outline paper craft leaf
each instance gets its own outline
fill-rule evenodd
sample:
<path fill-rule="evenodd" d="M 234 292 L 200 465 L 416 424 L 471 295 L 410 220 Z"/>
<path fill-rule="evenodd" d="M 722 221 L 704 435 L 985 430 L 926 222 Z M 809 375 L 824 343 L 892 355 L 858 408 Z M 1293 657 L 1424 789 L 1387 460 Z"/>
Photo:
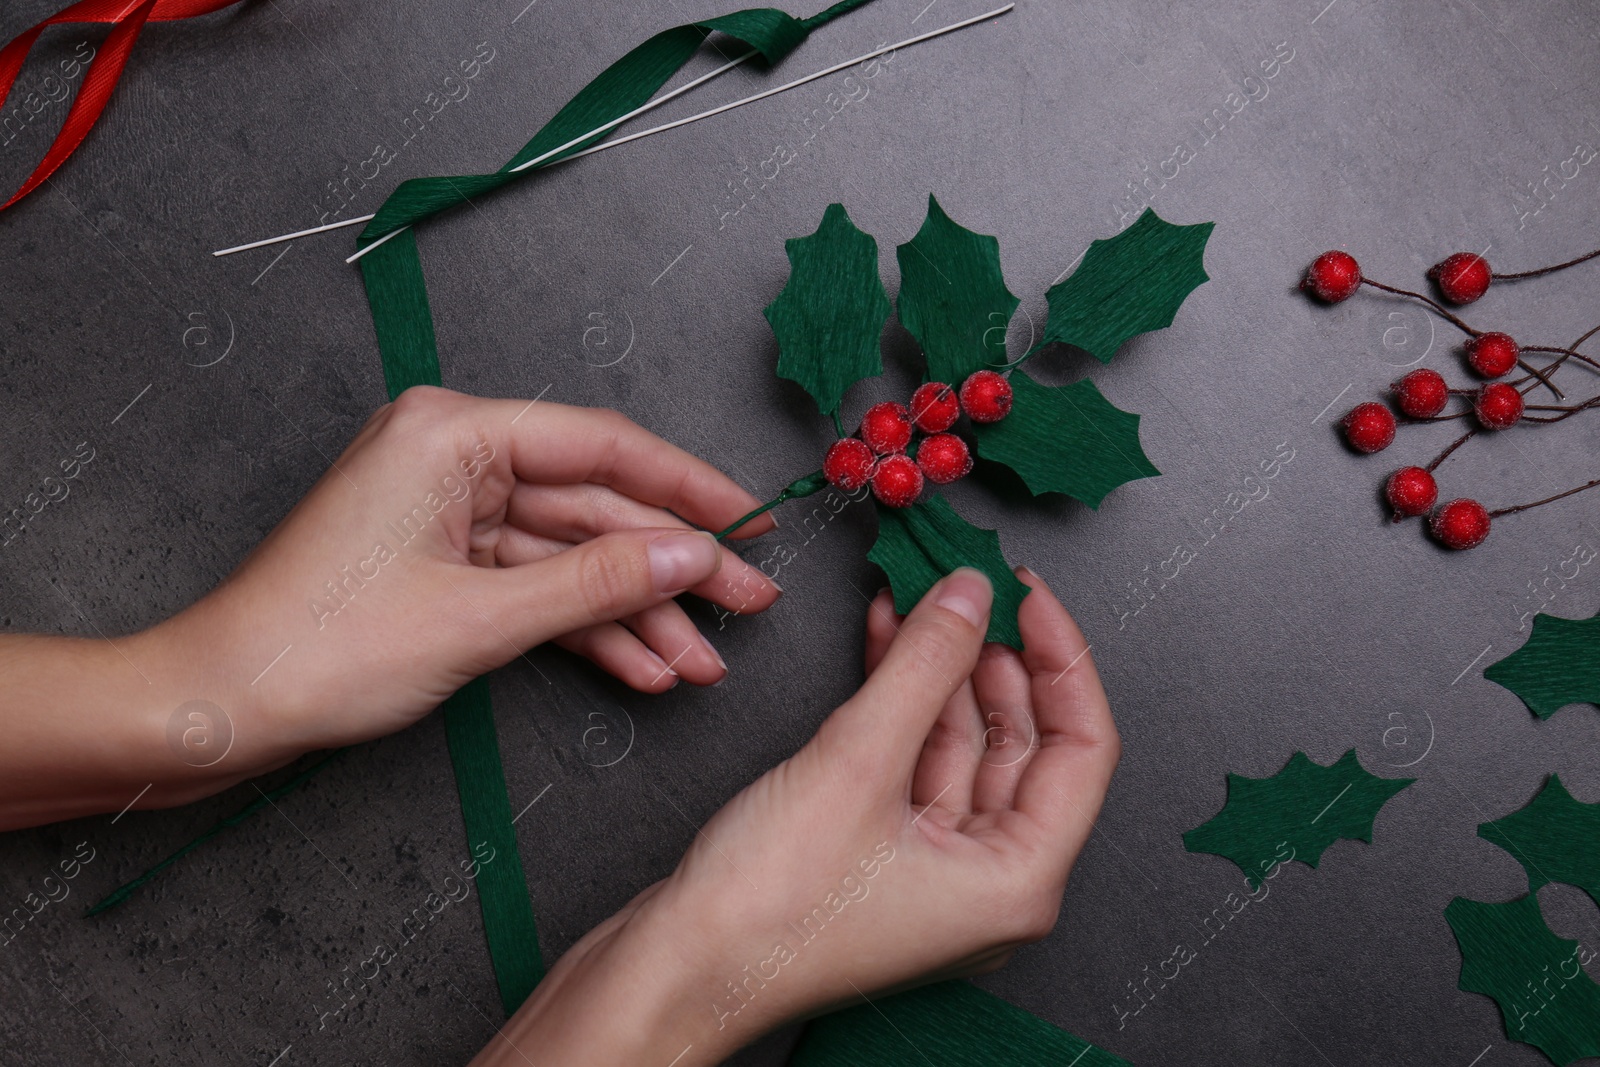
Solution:
<path fill-rule="evenodd" d="M 1600 802 L 1586 804 L 1572 797 L 1557 774 L 1551 774 L 1541 790 L 1526 807 L 1498 820 L 1479 824 L 1478 835 L 1504 849 L 1523 866 L 1528 876 L 1530 893 L 1554 881 L 1582 888 L 1600 905 Z"/>
<path fill-rule="evenodd" d="M 997 238 L 972 232 L 952 221 L 931 194 L 927 215 L 916 237 L 896 249 L 902 277 L 897 306 L 901 322 L 926 353 L 927 379 L 959 386 L 974 370 L 1006 364 L 1005 331 L 1020 300 L 1006 287 L 1001 268 Z"/>
<path fill-rule="evenodd" d="M 1188 852 L 1219 854 L 1235 863 L 1253 886 L 1274 863 L 1287 859 L 1279 851 L 1284 844 L 1293 849 L 1293 858 L 1317 868 L 1322 852 L 1336 840 L 1347 838 L 1371 842 L 1375 815 L 1385 802 L 1416 779 L 1377 777 L 1365 771 L 1352 748 L 1330 767 L 1316 764 L 1302 752 L 1294 753 L 1282 771 L 1269 778 L 1253 779 L 1229 772 L 1226 806 L 1212 819 L 1182 836 Z"/>
<path fill-rule="evenodd" d="M 906 509 L 878 505 L 879 536 L 867 556 L 888 575 L 897 613 L 908 613 L 936 582 L 961 565 L 985 572 L 994 587 L 994 601 L 986 640 L 1006 644 L 1020 650 L 1023 646 L 1016 615 L 1029 588 L 1018 580 L 1002 555 L 997 531 L 975 527 L 959 516 L 942 496 L 934 495 Z"/>
<path fill-rule="evenodd" d="M 964 981 L 951 981 L 919 988 L 821 1017 L 809 1023 L 787 1067 L 974 1067 L 980 1065 L 1079 1067 L 1132 1067 L 1126 1061 Z"/>
<path fill-rule="evenodd" d="M 1521 648 L 1484 670 L 1484 677 L 1512 691 L 1536 715 L 1544 720 L 1567 704 L 1582 703 L 1600 704 L 1600 614 L 1589 619 L 1571 620 L 1540 613 L 1535 617 L 1530 636 Z"/>
<path fill-rule="evenodd" d="M 1536 897 L 1530 895 L 1505 903 L 1485 903 L 1457 897 L 1444 910 L 1463 957 L 1458 988 L 1488 995 L 1499 1004 L 1507 1037 L 1537 1047 L 1559 1066 L 1581 1058 L 1600 1055 L 1600 988 L 1580 967 L 1577 941 L 1557 937 L 1544 922 Z"/>
<path fill-rule="evenodd" d="M 1042 386 L 1019 369 L 1008 377 L 1013 389 L 1013 405 L 1009 414 L 999 422 L 974 425 L 978 455 L 1007 465 L 1019 475 L 1033 493 L 1062 492 L 1096 509 L 1106 494 L 1123 483 L 1160 474 L 1144 453 L 1138 435 L 1140 416 L 1112 406 L 1091 381 L 1083 380 L 1061 387 Z"/>
<path fill-rule="evenodd" d="M 882 374 L 880 338 L 892 308 L 879 276 L 877 242 L 854 225 L 841 204 L 830 204 L 817 231 L 808 237 L 787 239 L 785 246 L 791 265 L 790 278 L 777 299 L 764 310 L 779 344 L 778 375 L 801 384 L 812 396 L 824 416 L 837 412 L 845 390 L 862 378 Z"/>
<path fill-rule="evenodd" d="M 1057 342 L 1074 345 L 1108 364 L 1125 341 L 1136 334 L 1169 326 L 1187 295 L 1209 278 L 1203 267 L 1203 252 L 1215 223 L 1179 226 L 1168 223 L 1148 207 L 1134 224 L 1112 238 L 1093 241 L 1077 271 L 1047 292 L 1048 319 L 1042 344 Z"/>

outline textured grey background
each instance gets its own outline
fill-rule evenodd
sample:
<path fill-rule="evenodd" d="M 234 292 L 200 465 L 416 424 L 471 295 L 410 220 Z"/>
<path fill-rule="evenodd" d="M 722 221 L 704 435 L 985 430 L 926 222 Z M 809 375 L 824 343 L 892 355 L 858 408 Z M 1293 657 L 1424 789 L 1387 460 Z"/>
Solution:
<path fill-rule="evenodd" d="M 1543 724 L 1478 672 L 1520 643 L 1524 611 L 1588 615 L 1600 607 L 1600 567 L 1560 577 L 1576 546 L 1598 547 L 1595 497 L 1508 519 L 1478 551 L 1451 556 L 1383 518 L 1376 488 L 1395 463 L 1428 457 L 1451 431 L 1410 431 L 1382 458 L 1352 457 L 1329 424 L 1416 359 L 1452 372 L 1454 337 L 1407 306 L 1367 297 L 1319 309 L 1291 290 L 1315 252 L 1342 245 L 1377 278 L 1410 285 L 1444 252 L 1483 249 L 1502 270 L 1552 263 L 1594 246 L 1595 163 L 1528 215 L 1517 193 L 1600 136 L 1593 11 L 1578 3 L 1263 0 L 1219 5 L 1024 2 L 1006 18 L 903 53 L 808 144 L 806 123 L 843 74 L 705 123 L 585 160 L 428 225 L 422 239 L 447 384 L 468 391 L 614 406 L 766 495 L 815 463 L 829 430 L 773 371 L 774 346 L 760 311 L 784 282 L 783 238 L 808 232 L 835 199 L 888 250 L 915 232 L 930 191 L 966 226 L 999 235 L 1009 284 L 1023 298 L 1012 345 L 1043 319 L 1043 293 L 1093 238 L 1116 232 L 1122 199 L 1184 139 L 1197 155 L 1153 200 L 1171 221 L 1216 220 L 1204 285 L 1167 331 L 1135 341 L 1109 369 L 1059 351 L 1041 360 L 1054 381 L 1090 373 L 1115 404 L 1142 413 L 1144 446 L 1165 475 L 1117 490 L 1098 512 L 956 487 L 957 505 L 1054 584 L 1090 636 L 1127 748 L 1100 825 L 1071 880 L 1059 929 L 984 986 L 1141 1064 L 1535 1064 L 1540 1054 L 1506 1041 L 1493 1003 L 1455 990 L 1459 957 L 1440 911 L 1453 895 L 1505 900 L 1526 888 L 1514 860 L 1475 836 L 1475 824 L 1522 806 L 1552 769 L 1583 799 L 1600 799 L 1595 709 L 1570 708 Z M 656 29 L 731 7 L 703 0 L 645 5 L 554 0 L 404 5 L 265 0 L 189 23 L 150 25 L 105 119 L 50 185 L 1 218 L 4 508 L 15 507 L 82 440 L 96 459 L 0 556 L 4 627 L 75 634 L 128 632 L 179 610 L 220 579 L 303 493 L 385 396 L 349 233 L 215 261 L 210 249 L 315 224 L 329 183 L 404 136 L 400 122 L 476 51 L 495 57 L 348 207 L 364 213 L 401 177 L 496 167 L 605 63 Z M 294 797 L 199 852 L 111 916 L 85 921 L 79 909 L 255 795 L 248 786 L 182 810 L 104 817 L 0 837 L 0 901 L 9 911 L 81 840 L 96 851 L 71 893 L 0 950 L 0 1063 L 275 1064 L 463 1063 L 490 1035 L 499 1010 L 474 902 L 451 907 L 347 1013 L 318 1029 L 329 992 L 465 855 L 438 719 L 359 750 Z M 492 679 L 514 807 L 542 798 L 517 825 L 547 951 L 552 955 L 671 867 L 699 820 L 801 742 L 857 683 L 872 520 L 855 508 L 798 550 L 777 609 L 715 635 L 734 673 L 721 687 L 640 699 L 561 653 L 540 650 Z M 1240 885 L 1226 860 L 1184 853 L 1179 835 L 1221 807 L 1225 772 L 1270 775 L 1298 748 L 1325 763 L 1355 745 L 1369 769 L 1422 779 L 1382 810 L 1373 844 L 1336 843 L 1316 871 L 1294 864 L 1135 1017 L 1129 992 Z M 1595 420 L 1479 441 L 1445 468 L 1444 491 L 1503 504 L 1533 499 L 1594 476 Z M 1595 322 L 1594 266 L 1485 297 L 1469 318 L 1544 343 L 1567 343 Z M 984 9 L 969 0 L 881 0 L 820 32 L 782 67 L 790 77 Z M 13 189 L 44 150 L 65 106 L 56 103 L 0 150 L 0 188 Z M 1213 141 L 1195 131 L 1280 45 L 1293 57 Z M 1594 905 L 1558 886 L 1540 894 L 1557 932 L 1596 944 Z M 1214 517 L 1281 444 L 1294 458 L 1221 532 Z M 659 113 L 673 118 L 774 82 L 741 70 Z M 914 378 L 905 334 L 890 328 L 891 381 L 860 388 L 850 406 L 898 394 Z M 24 88 L 101 31 L 53 30 L 23 75 Z M 7 38 L 53 10 L 54 0 L 14 0 L 0 14 Z M 782 143 L 800 155 L 764 188 L 741 184 Z M 777 1065 L 792 1035 L 778 1035 L 738 1061 Z M 1177 546 L 1199 553 L 1172 578 Z"/>

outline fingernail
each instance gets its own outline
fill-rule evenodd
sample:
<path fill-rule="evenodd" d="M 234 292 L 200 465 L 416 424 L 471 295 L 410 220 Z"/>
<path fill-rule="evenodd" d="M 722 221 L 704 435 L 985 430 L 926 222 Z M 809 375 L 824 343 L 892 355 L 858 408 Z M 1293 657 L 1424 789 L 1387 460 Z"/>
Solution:
<path fill-rule="evenodd" d="M 711 534 L 697 532 L 665 535 L 649 542 L 647 549 L 653 584 L 658 592 L 665 595 L 674 595 L 703 580 L 716 570 L 720 559 L 720 550 Z"/>
<path fill-rule="evenodd" d="M 658 672 L 652 680 L 652 684 L 665 676 L 672 678 L 672 685 L 676 685 L 679 679 L 679 675 L 671 666 L 652 650 L 646 648 L 646 652 L 659 667 Z"/>
<path fill-rule="evenodd" d="M 960 616 L 976 627 L 982 627 L 992 604 L 992 588 L 986 576 L 980 572 L 970 568 L 962 567 L 953 572 L 941 582 L 935 601 L 936 605 Z"/>
<path fill-rule="evenodd" d="M 702 635 L 701 640 L 705 648 L 726 674 L 729 671 L 726 663 L 711 642 Z"/>

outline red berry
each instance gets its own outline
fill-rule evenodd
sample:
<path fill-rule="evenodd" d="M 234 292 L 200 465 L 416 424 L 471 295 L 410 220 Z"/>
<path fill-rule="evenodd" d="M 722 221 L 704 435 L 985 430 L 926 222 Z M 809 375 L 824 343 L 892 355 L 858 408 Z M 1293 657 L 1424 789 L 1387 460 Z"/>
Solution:
<path fill-rule="evenodd" d="M 1342 423 L 1347 440 L 1352 447 L 1363 453 L 1374 453 L 1382 450 L 1392 443 L 1396 430 L 1396 419 L 1388 407 L 1375 402 L 1367 402 L 1358 405 L 1345 416 Z"/>
<path fill-rule="evenodd" d="M 1005 378 L 993 370 L 984 369 L 975 372 L 966 379 L 960 390 L 960 404 L 967 414 L 975 423 L 992 423 L 1003 419 L 1011 409 L 1013 397 L 1012 387 Z"/>
<path fill-rule="evenodd" d="M 1509 335 L 1499 332 L 1488 332 L 1470 341 L 1465 349 L 1469 364 L 1480 375 L 1486 378 L 1498 378 L 1509 372 L 1517 363 L 1520 358 L 1520 347 Z"/>
<path fill-rule="evenodd" d="M 1498 430 L 1509 428 L 1519 421 L 1524 411 L 1524 401 L 1520 392 L 1509 384 L 1498 382 L 1485 384 L 1480 391 L 1475 404 L 1475 413 L 1478 420 L 1485 429 Z"/>
<path fill-rule="evenodd" d="M 900 404 L 892 402 L 883 402 L 874 405 L 867 411 L 861 423 L 860 436 L 872 450 L 881 455 L 903 452 L 911 440 L 912 424 L 906 408 Z"/>
<path fill-rule="evenodd" d="M 1488 262 L 1479 255 L 1463 252 L 1452 254 L 1428 270 L 1427 276 L 1435 282 L 1445 299 L 1454 304 L 1463 305 L 1475 301 L 1485 293 L 1491 282 L 1491 271 Z"/>
<path fill-rule="evenodd" d="M 940 433 L 925 438 L 918 447 L 916 463 L 928 480 L 936 484 L 947 484 L 959 479 L 971 471 L 973 463 L 967 444 L 962 438 L 950 433 Z"/>
<path fill-rule="evenodd" d="M 1430 369 L 1418 369 L 1408 373 L 1392 386 L 1402 413 L 1413 418 L 1430 418 L 1439 414 L 1448 403 L 1449 391 L 1444 378 L 1437 372 Z"/>
<path fill-rule="evenodd" d="M 1491 520 L 1489 513 L 1481 504 L 1474 500 L 1463 498 L 1450 501 L 1434 511 L 1429 523 L 1433 536 L 1448 548 L 1459 550 L 1469 549 L 1477 546 L 1485 540 L 1490 530 Z"/>
<path fill-rule="evenodd" d="M 865 443 L 857 438 L 851 437 L 835 441 L 828 449 L 823 464 L 823 472 L 829 483 L 848 492 L 853 492 L 866 485 L 871 477 L 878 458 Z"/>
<path fill-rule="evenodd" d="M 1345 252 L 1334 250 L 1323 253 L 1310 266 L 1301 284 L 1301 289 L 1310 291 L 1319 299 L 1327 303 L 1336 303 L 1347 299 L 1357 291 L 1362 280 L 1357 260 Z"/>
<path fill-rule="evenodd" d="M 917 464 L 903 454 L 895 454 L 880 460 L 871 480 L 873 493 L 881 503 L 891 507 L 907 507 L 915 503 L 924 486 L 924 476 Z"/>
<path fill-rule="evenodd" d="M 913 394 L 910 405 L 910 415 L 915 426 L 926 433 L 935 434 L 949 429 L 960 415 L 960 407 L 956 392 L 947 384 L 940 382 L 928 382 L 918 387 Z"/>
<path fill-rule="evenodd" d="M 1437 500 L 1437 487 L 1434 477 L 1422 467 L 1408 466 L 1395 471 L 1386 482 L 1385 497 L 1396 514 L 1396 519 L 1420 516 L 1432 509 Z"/>

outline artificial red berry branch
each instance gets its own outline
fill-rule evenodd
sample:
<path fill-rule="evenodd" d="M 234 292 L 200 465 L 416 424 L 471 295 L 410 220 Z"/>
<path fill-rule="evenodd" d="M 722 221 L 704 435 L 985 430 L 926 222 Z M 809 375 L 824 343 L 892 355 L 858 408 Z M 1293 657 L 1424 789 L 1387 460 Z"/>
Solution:
<path fill-rule="evenodd" d="M 1472 417 L 1478 425 L 1459 436 L 1425 467 L 1409 466 L 1393 472 L 1384 487 L 1395 521 L 1427 515 L 1427 527 L 1437 540 L 1451 549 L 1475 548 L 1487 538 L 1493 519 L 1549 504 L 1600 485 L 1600 478 L 1544 499 L 1491 511 L 1473 499 L 1459 498 L 1440 505 L 1434 472 L 1455 452 L 1479 433 L 1506 430 L 1521 422 L 1552 424 L 1600 405 L 1600 396 L 1572 404 L 1529 405 L 1524 398 L 1541 384 L 1560 401 L 1567 396 L 1550 378 L 1570 359 L 1600 372 L 1600 362 L 1576 350 L 1600 329 L 1593 328 L 1568 347 L 1519 345 L 1509 334 L 1475 328 L 1429 296 L 1363 277 L 1356 259 L 1341 251 L 1328 251 L 1313 261 L 1300 287 L 1327 303 L 1340 303 L 1356 293 L 1362 285 L 1422 303 L 1468 336 L 1463 352 L 1470 367 L 1485 382 L 1473 389 L 1452 388 L 1436 370 L 1414 369 L 1390 386 L 1401 415 L 1414 422 L 1439 422 Z M 1554 266 L 1512 274 L 1493 274 L 1483 256 L 1456 252 L 1427 271 L 1444 301 L 1459 306 L 1478 300 L 1495 280 L 1525 279 L 1553 273 L 1600 256 L 1600 250 Z M 1358 404 L 1339 421 L 1347 442 L 1356 451 L 1371 454 L 1387 448 L 1395 439 L 1399 423 L 1389 405 L 1370 401 Z M 1471 410 L 1443 413 L 1452 397 L 1472 398 Z M 1541 369 L 1524 358 L 1529 352 L 1558 356 Z M 1527 373 L 1511 381 L 1499 381 L 1515 367 Z"/>

